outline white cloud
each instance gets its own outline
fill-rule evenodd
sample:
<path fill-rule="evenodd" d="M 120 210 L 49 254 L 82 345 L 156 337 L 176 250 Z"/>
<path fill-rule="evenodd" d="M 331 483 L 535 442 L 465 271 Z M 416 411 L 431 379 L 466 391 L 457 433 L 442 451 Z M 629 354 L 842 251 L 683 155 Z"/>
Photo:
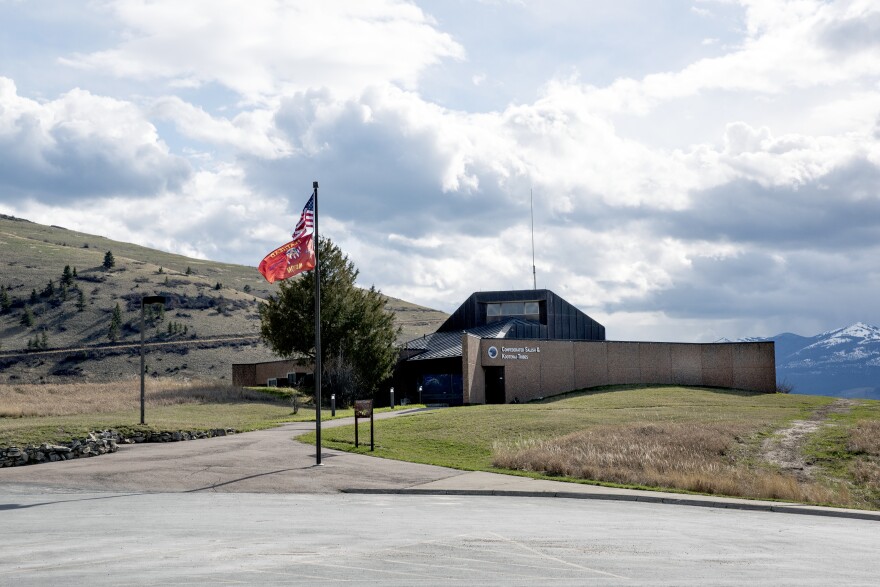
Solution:
<path fill-rule="evenodd" d="M 740 48 L 719 57 L 702 59 L 676 72 L 651 74 L 641 80 L 621 79 L 605 88 L 588 88 L 589 99 L 588 107 L 611 113 L 627 112 L 645 115 L 663 101 L 675 100 L 713 90 L 773 94 L 794 89 L 827 86 L 865 77 L 875 78 L 880 72 L 880 43 L 855 45 L 844 51 L 832 46 L 829 33 L 852 22 L 880 18 L 880 5 L 866 1 L 857 1 L 829 3 L 816 0 L 740 0 L 746 8 L 748 34 Z"/>
<path fill-rule="evenodd" d="M 4 189 L 0 197 L 35 198 L 59 201 L 119 194 L 151 194 L 178 187 L 192 172 L 186 161 L 170 154 L 153 126 L 136 106 L 128 102 L 95 95 L 83 90 L 75 89 L 52 101 L 41 103 L 19 96 L 13 80 L 0 77 L 0 184 Z"/>
<path fill-rule="evenodd" d="M 157 119 L 172 120 L 179 132 L 192 139 L 218 146 L 230 147 L 235 151 L 270 159 L 274 159 L 291 154 L 293 148 L 277 133 L 274 122 L 274 112 L 266 109 L 257 109 L 239 113 L 232 119 L 212 116 L 201 108 L 186 102 L 174 95 L 156 100 L 151 109 L 151 115 Z"/>
<path fill-rule="evenodd" d="M 289 224 L 285 219 L 288 202 L 255 194 L 244 184 L 242 170 L 228 164 L 213 171 L 198 171 L 177 191 L 164 193 L 145 198 L 128 195 L 89 200 L 72 209 L 55 202 L 19 202 L 9 211 L 37 222 L 63 224 L 66 228 L 91 233 L 99 232 L 103 236 L 127 242 L 132 242 L 198 258 L 219 259 L 236 259 L 243 263 L 255 266 L 266 253 L 289 237 Z"/>
<path fill-rule="evenodd" d="M 404 0 L 347 0 L 263 2 L 257 6 L 232 0 L 203 0 L 180 2 L 173 0 L 109 0 L 103 3 L 127 30 L 116 48 L 65 57 L 64 63 L 84 69 L 106 71 L 120 77 L 143 80 L 163 79 L 175 86 L 197 86 L 213 81 L 233 90 L 249 101 L 271 101 L 279 95 L 323 86 L 347 95 L 375 83 L 396 82 L 412 88 L 425 68 L 447 58 L 462 59 L 465 51 L 447 34 L 438 31 L 431 19 L 413 4 Z"/>

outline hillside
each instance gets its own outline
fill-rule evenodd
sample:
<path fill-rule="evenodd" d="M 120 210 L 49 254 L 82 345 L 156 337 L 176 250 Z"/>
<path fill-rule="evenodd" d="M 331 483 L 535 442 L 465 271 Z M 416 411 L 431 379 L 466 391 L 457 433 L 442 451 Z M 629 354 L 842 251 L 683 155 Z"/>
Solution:
<path fill-rule="evenodd" d="M 231 363 L 272 360 L 276 358 L 259 340 L 258 304 L 278 288 L 265 282 L 254 267 L 200 260 L 7 216 L 0 216 L 0 283 L 8 300 L 0 312 L 0 382 L 33 382 L 67 378 L 106 380 L 138 376 L 138 349 L 121 345 L 139 343 L 140 298 L 145 295 L 166 295 L 166 309 L 150 314 L 145 334 L 148 342 L 165 344 L 150 348 L 146 369 L 150 374 L 189 377 L 230 378 Z M 387 306 L 402 329 L 401 340 L 432 332 L 447 314 L 388 297 Z M 117 303 L 121 311 L 121 324 L 115 342 L 109 335 L 112 314 Z M 102 266 L 106 253 L 111 251 L 116 264 L 108 270 Z M 60 348 L 62 352 L 47 353 L 43 350 Z M 65 266 L 71 274 L 65 279 Z M 26 314 L 33 316 L 29 326 Z"/>
<path fill-rule="evenodd" d="M 746 340 L 773 340 L 776 346 L 777 381 L 792 384 L 794 393 L 827 395 L 836 397 L 880 399 L 880 328 L 862 323 L 852 325 L 812 336 L 802 336 L 790 333 L 785 333 L 767 338 L 751 338 Z"/>

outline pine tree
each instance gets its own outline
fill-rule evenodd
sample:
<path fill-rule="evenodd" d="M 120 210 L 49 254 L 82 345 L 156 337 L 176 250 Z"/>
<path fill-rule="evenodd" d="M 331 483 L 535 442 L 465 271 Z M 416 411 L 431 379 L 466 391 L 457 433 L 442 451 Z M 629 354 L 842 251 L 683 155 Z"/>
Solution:
<path fill-rule="evenodd" d="M 34 317 L 32 312 L 30 306 L 26 306 L 20 322 L 21 325 L 28 328 L 32 327 L 34 324 Z"/>
<path fill-rule="evenodd" d="M 46 286 L 40 295 L 44 297 L 52 297 L 55 292 L 54 283 L 50 279 Z"/>
<path fill-rule="evenodd" d="M 62 286 L 70 286 L 73 282 L 73 274 L 69 265 L 65 265 L 60 282 Z"/>
<path fill-rule="evenodd" d="M 109 270 L 115 266 L 115 259 L 111 251 L 107 251 L 104 257 L 103 263 L 102 265 L 104 268 Z"/>
<path fill-rule="evenodd" d="M 0 286 L 0 313 L 6 313 L 11 309 L 12 302 L 5 286 Z"/>
<path fill-rule="evenodd" d="M 117 303 L 112 313 L 110 325 L 108 332 L 108 338 L 113 342 L 118 340 L 122 323 L 121 309 L 118 303 Z"/>
<path fill-rule="evenodd" d="M 46 349 L 48 348 L 48 339 L 46 331 L 44 330 L 41 334 L 40 338 L 39 347 L 39 348 Z"/>
<path fill-rule="evenodd" d="M 356 287 L 357 269 L 344 253 L 328 239 L 320 239 L 319 243 L 322 295 L 321 318 L 322 361 L 328 390 L 335 392 L 337 398 L 346 403 L 352 399 L 351 394 L 354 390 L 347 386 L 336 386 L 342 374 L 353 376 L 358 393 L 368 396 L 375 391 L 380 383 L 392 373 L 398 354 L 394 345 L 399 330 L 395 328 L 393 315 L 385 311 L 385 300 L 374 287 L 367 290 Z M 299 279 L 281 282 L 278 294 L 270 297 L 260 305 L 261 337 L 273 351 L 282 357 L 299 356 L 314 357 L 315 312 L 313 304 L 315 271 L 307 271 Z"/>
<path fill-rule="evenodd" d="M 76 306 L 78 312 L 83 312 L 85 308 L 85 299 L 84 294 L 82 290 L 77 290 L 78 294 Z"/>
<path fill-rule="evenodd" d="M 38 303 L 38 297 L 37 293 L 35 289 L 32 289 L 32 291 L 30 295 L 30 304 L 33 305 Z"/>
<path fill-rule="evenodd" d="M 72 273 L 72 277 L 75 279 L 78 278 L 77 271 L 76 267 L 73 267 Z"/>
<path fill-rule="evenodd" d="M 188 266 L 185 272 L 186 275 L 191 275 L 193 272 L 193 270 Z"/>

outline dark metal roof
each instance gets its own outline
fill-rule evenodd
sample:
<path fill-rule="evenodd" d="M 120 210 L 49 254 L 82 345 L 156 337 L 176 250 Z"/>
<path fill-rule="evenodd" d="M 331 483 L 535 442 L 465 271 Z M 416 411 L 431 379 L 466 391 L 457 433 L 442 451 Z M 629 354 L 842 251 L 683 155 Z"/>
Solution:
<path fill-rule="evenodd" d="M 487 308 L 489 304 L 509 302 L 538 302 L 540 309 L 540 322 L 537 326 L 539 331 L 534 334 L 526 334 L 525 338 L 538 338 L 552 340 L 605 340 L 605 327 L 550 290 L 539 289 L 537 290 L 515 290 L 475 292 L 438 328 L 437 332 L 459 332 L 492 323 L 487 315 Z"/>
<path fill-rule="evenodd" d="M 457 357 L 462 356 L 462 335 L 465 333 L 482 338 L 520 338 L 526 333 L 539 331 L 540 324 L 534 321 L 515 318 L 495 322 L 461 331 L 449 332 L 438 332 L 415 339 L 406 343 L 405 348 L 409 350 L 422 350 L 423 352 L 407 360 L 413 361 Z"/>

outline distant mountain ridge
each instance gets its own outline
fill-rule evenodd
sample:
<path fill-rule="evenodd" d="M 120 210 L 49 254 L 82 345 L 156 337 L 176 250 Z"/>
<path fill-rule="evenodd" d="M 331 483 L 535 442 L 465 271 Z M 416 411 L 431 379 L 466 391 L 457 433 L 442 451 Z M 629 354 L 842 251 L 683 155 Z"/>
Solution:
<path fill-rule="evenodd" d="M 793 393 L 828 395 L 838 397 L 880 399 L 880 327 L 861 322 L 848 326 L 808 337 L 790 333 L 783 333 L 769 338 L 747 338 L 743 341 L 775 341 L 776 349 L 777 382 L 786 382 L 794 386 Z"/>

